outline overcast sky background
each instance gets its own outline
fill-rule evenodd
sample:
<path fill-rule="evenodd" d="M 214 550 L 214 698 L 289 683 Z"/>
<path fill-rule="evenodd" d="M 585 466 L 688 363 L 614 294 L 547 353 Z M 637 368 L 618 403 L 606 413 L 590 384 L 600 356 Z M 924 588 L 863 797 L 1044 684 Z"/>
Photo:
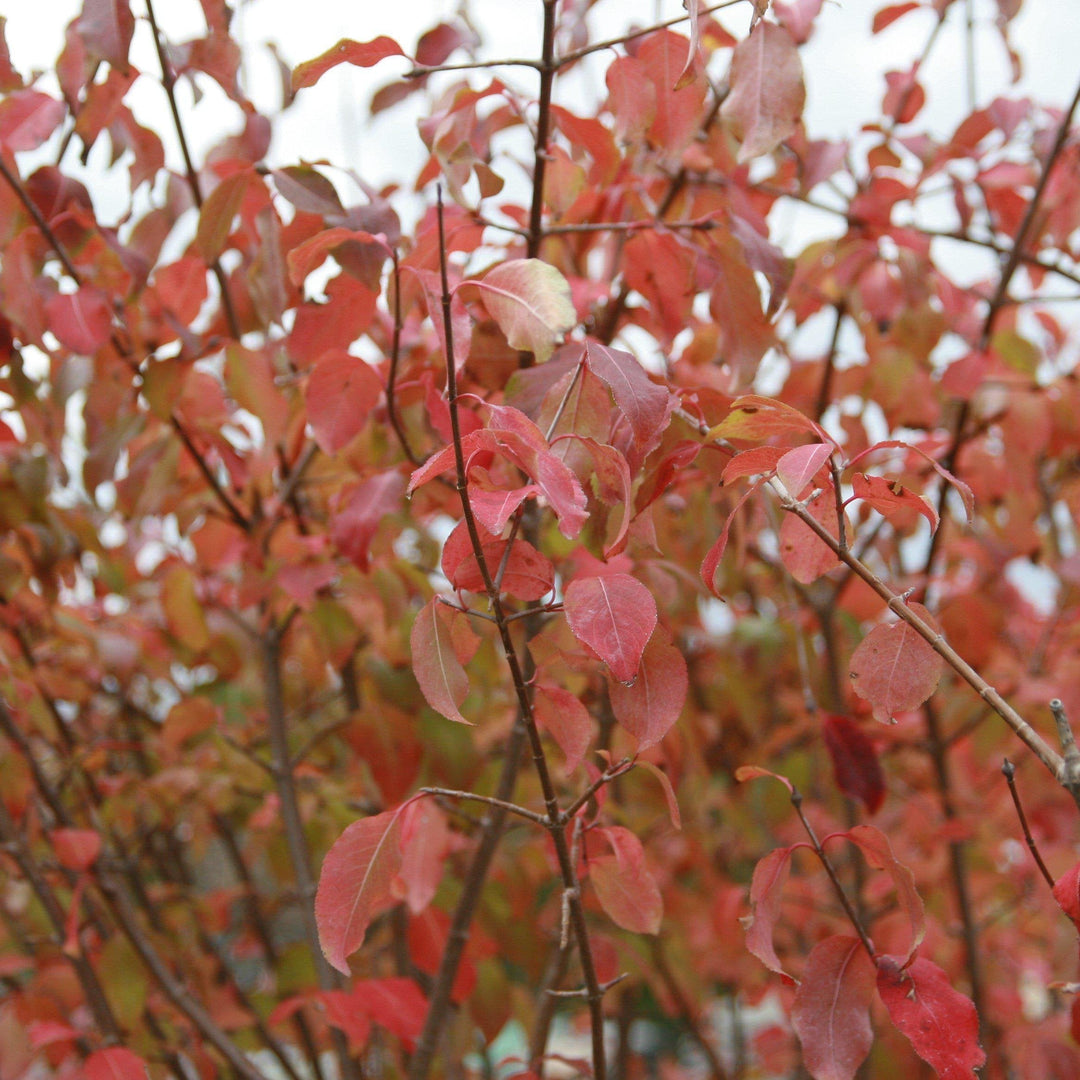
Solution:
<path fill-rule="evenodd" d="M 275 164 L 322 159 L 353 167 L 376 185 L 409 176 L 425 155 L 415 129 L 415 106 L 397 108 L 371 122 L 364 117 L 372 91 L 406 69 L 407 62 L 394 58 L 369 71 L 343 66 L 328 74 L 277 121 L 271 154 Z M 420 33 L 456 12 L 460 0 L 246 0 L 237 4 L 234 31 L 245 52 L 245 88 L 257 105 L 272 114 L 280 101 L 279 78 L 266 44 L 274 41 L 287 61 L 294 64 L 319 54 L 344 36 L 363 41 L 388 33 L 410 53 Z M 874 38 L 869 31 L 872 15 L 883 3 L 860 0 L 826 0 L 813 40 L 802 50 L 808 83 L 807 127 L 812 136 L 849 136 L 880 109 L 884 70 L 907 66 L 921 50 L 936 18 L 931 10 L 907 16 Z M 1026 62 L 1018 90 L 1044 103 L 1066 104 L 1080 75 L 1080 4 L 1075 0 L 1026 0 L 1009 29 L 1013 43 Z M 0 0 L 12 60 L 21 71 L 49 69 L 62 46 L 64 27 L 80 10 L 80 0 Z M 924 75 L 930 98 L 922 120 L 941 132 L 950 131 L 966 113 L 964 23 L 965 0 L 956 0 Z M 540 0 L 468 0 L 471 19 L 484 36 L 483 55 L 535 57 L 539 48 L 541 13 Z M 134 63 L 151 77 L 137 83 L 130 99 L 140 120 L 161 132 L 171 155 L 175 150 L 141 0 L 132 0 L 139 22 L 132 54 Z M 995 25 L 996 0 L 970 0 L 976 23 L 978 104 L 984 104 L 1009 87 L 1009 65 Z M 618 35 L 631 21 L 641 25 L 682 14 L 682 0 L 600 0 L 591 17 L 601 36 Z M 196 107 L 186 92 L 180 97 L 196 151 L 220 138 L 223 126 L 236 127 L 239 115 L 212 90 Z M 202 17 L 198 0 L 157 0 L 157 15 L 168 37 L 178 42 L 201 33 Z M 556 84 L 556 98 L 570 107 L 603 94 L 602 55 L 598 64 Z M 720 14 L 721 21 L 739 37 L 746 33 L 751 8 L 746 2 Z M 524 90 L 531 89 L 536 77 L 525 69 L 505 69 L 499 74 Z"/>

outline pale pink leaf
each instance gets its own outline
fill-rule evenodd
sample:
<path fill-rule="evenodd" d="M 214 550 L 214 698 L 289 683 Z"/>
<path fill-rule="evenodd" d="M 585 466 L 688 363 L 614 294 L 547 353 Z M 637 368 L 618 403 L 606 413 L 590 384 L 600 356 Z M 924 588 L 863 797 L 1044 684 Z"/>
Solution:
<path fill-rule="evenodd" d="M 13 91 L 0 100 L 0 145 L 13 153 L 37 149 L 51 136 L 66 114 L 64 102 L 33 89 Z"/>
<path fill-rule="evenodd" d="M 549 359 L 556 342 L 575 324 L 576 315 L 567 281 L 555 267 L 538 259 L 518 259 L 497 265 L 481 279 L 462 282 L 455 291 L 467 288 L 480 290 L 485 306 L 506 337 L 510 347 L 532 352 L 539 363 Z"/>
<path fill-rule="evenodd" d="M 657 610 L 655 600 L 647 588 L 630 575 L 618 573 L 609 575 L 577 578 L 569 585 L 565 593 L 564 608 L 571 631 L 606 663 L 616 679 L 624 683 L 632 683 L 638 674 L 644 649 L 657 623 Z"/>
<path fill-rule="evenodd" d="M 46 313 L 50 329 L 65 348 L 82 355 L 91 355 L 109 340 L 111 328 L 111 312 L 107 298 L 100 290 L 91 286 L 82 286 L 75 293 L 53 295 L 46 304 Z"/>
<path fill-rule="evenodd" d="M 806 95 L 801 62 L 794 39 L 784 27 L 761 20 L 748 37 L 737 45 L 733 53 L 730 77 L 731 92 L 722 106 L 722 114 L 730 120 L 741 143 L 737 159 L 741 163 L 771 152 L 796 131 L 801 118 Z"/>
<path fill-rule="evenodd" d="M 75 22 L 75 30 L 82 39 L 91 58 L 97 60 L 104 60 L 122 72 L 128 69 L 128 52 L 134 34 L 135 20 L 127 0 L 84 0 L 81 14 Z"/>
<path fill-rule="evenodd" d="M 796 499 L 803 498 L 812 484 L 816 475 L 828 460 L 832 452 L 832 447 L 823 443 L 815 443 L 795 448 L 784 454 L 776 464 L 776 473 L 792 497 Z"/>

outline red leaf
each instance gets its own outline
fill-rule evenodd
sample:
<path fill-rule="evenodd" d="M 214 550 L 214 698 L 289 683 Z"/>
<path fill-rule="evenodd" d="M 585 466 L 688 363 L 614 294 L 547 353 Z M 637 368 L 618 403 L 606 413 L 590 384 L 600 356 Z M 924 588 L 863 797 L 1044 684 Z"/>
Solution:
<path fill-rule="evenodd" d="M 703 0 L 687 0 L 686 6 L 689 19 L 690 34 L 686 60 L 685 64 L 679 77 L 674 86 L 674 90 L 679 90 L 693 82 L 697 75 L 697 70 L 699 63 L 700 33 L 700 8 Z"/>
<path fill-rule="evenodd" d="M 727 484 L 738 478 L 761 474 L 770 475 L 775 472 L 778 462 L 788 453 L 782 447 L 763 446 L 746 450 L 735 455 L 724 468 L 722 475 L 722 483 Z"/>
<path fill-rule="evenodd" d="M 364 572 L 368 569 L 370 544 L 381 521 L 388 515 L 401 509 L 405 480 L 398 472 L 383 472 L 374 475 L 352 490 L 343 508 L 333 516 L 330 528 L 331 539 L 338 551 Z"/>
<path fill-rule="evenodd" d="M 528 497 L 542 494 L 541 490 L 536 484 L 528 484 L 510 491 L 500 488 L 488 489 L 477 482 L 477 475 L 483 471 L 477 468 L 470 479 L 468 494 L 473 513 L 477 521 L 494 537 L 499 536 L 522 502 Z"/>
<path fill-rule="evenodd" d="M 74 828 L 58 828 L 49 833 L 53 849 L 59 863 L 65 868 L 79 872 L 88 871 L 100 854 L 102 843 L 100 835 L 95 830 Z"/>
<path fill-rule="evenodd" d="M 681 814 L 671 780 L 667 773 L 657 765 L 645 759 L 636 760 L 636 768 L 643 768 L 655 776 L 661 785 L 663 790 L 671 822 L 676 829 L 681 829 Z"/>
<path fill-rule="evenodd" d="M 422 35 L 417 44 L 415 56 L 416 64 L 420 66 L 437 66 L 443 64 L 454 50 L 473 41 L 473 37 L 459 26 L 451 23 L 442 22 Z"/>
<path fill-rule="evenodd" d="M 355 1006 L 366 1013 L 372 1021 L 405 1041 L 410 1049 L 414 1047 L 423 1029 L 428 1003 L 421 990 L 411 978 L 403 977 L 362 980 L 355 984 L 350 996 Z"/>
<path fill-rule="evenodd" d="M 930 961 L 920 957 L 905 968 L 898 957 L 879 956 L 876 986 L 896 1028 L 907 1037 L 918 1056 L 936 1070 L 940 1080 L 972 1080 L 977 1069 L 985 1063 L 985 1055 L 978 1042 L 978 1017 L 974 1006 L 969 999 L 952 988 L 944 971 Z"/>
<path fill-rule="evenodd" d="M 538 363 L 548 359 L 561 335 L 573 327 L 576 317 L 567 280 L 555 267 L 538 259 L 518 259 L 501 263 L 488 272 L 483 279 L 462 281 L 454 291 L 473 287 L 481 292 L 485 306 L 506 337 L 511 348 L 532 351 Z"/>
<path fill-rule="evenodd" d="M 324 262 L 329 254 L 346 245 L 355 245 L 361 248 L 373 248 L 390 257 L 392 250 L 383 236 L 339 226 L 324 230 L 290 250 L 286 258 L 290 281 L 298 287 L 302 285 L 309 274 Z"/>
<path fill-rule="evenodd" d="M 149 1075 L 148 1066 L 143 1059 L 131 1051 L 122 1047 L 110 1047 L 90 1054 L 83 1063 L 82 1072 L 85 1080 L 145 1080 Z"/>
<path fill-rule="evenodd" d="M 659 743 L 678 719 L 686 698 L 688 686 L 687 665 L 679 649 L 672 645 L 666 633 L 661 630 L 654 634 L 645 647 L 638 676 L 631 687 L 613 680 L 609 684 L 610 701 L 617 722 L 638 741 L 637 752 Z"/>
<path fill-rule="evenodd" d="M 630 575 L 621 573 L 596 577 L 576 578 L 568 587 L 565 594 L 564 608 L 571 631 L 582 642 L 588 646 L 608 665 L 614 678 L 623 683 L 632 683 L 638 674 L 644 650 L 657 623 L 657 612 L 655 600 L 647 588 Z"/>
<path fill-rule="evenodd" d="M 515 537 L 510 553 L 506 554 L 510 541 L 482 535 L 482 552 L 491 577 L 496 580 L 501 570 L 501 577 L 498 582 L 501 591 L 523 600 L 537 600 L 550 592 L 554 585 L 554 569 L 550 561 L 527 541 Z M 443 571 L 454 588 L 480 593 L 485 592 L 485 583 L 464 522 L 455 529 L 444 545 L 442 564 Z"/>
<path fill-rule="evenodd" d="M 785 981 L 792 983 L 793 979 L 783 968 L 775 951 L 773 940 L 773 929 L 779 915 L 782 898 L 782 891 L 789 875 L 792 847 L 774 849 L 756 864 L 751 881 L 750 902 L 753 910 L 751 916 L 743 920 L 746 931 L 746 945 L 748 950 L 772 971 L 782 976 Z M 740 768 L 739 773 L 746 771 Z"/>
<path fill-rule="evenodd" d="M 577 696 L 561 687 L 539 682 L 535 687 L 534 709 L 539 726 L 553 737 L 566 758 L 565 768 L 568 774 L 574 771 L 581 762 L 593 736 L 595 725 L 589 712 Z"/>
<path fill-rule="evenodd" d="M 644 454 L 656 444 L 667 425 L 673 403 L 672 396 L 666 388 L 652 381 L 645 370 L 633 355 L 625 351 L 608 347 L 589 339 L 584 346 L 584 360 L 591 371 L 609 387 L 617 407 L 627 419 L 637 448 Z"/>
<path fill-rule="evenodd" d="M 936 688 L 945 664 L 927 641 L 906 622 L 877 626 L 867 635 L 853 653 L 849 666 L 855 692 L 873 705 L 874 715 L 881 720 L 890 720 L 896 713 L 913 710 L 929 698 Z M 932 615 L 922 605 L 913 603 L 907 606 L 932 628 L 940 630 Z"/>
<path fill-rule="evenodd" d="M 372 409 L 377 405 L 383 390 L 379 377 L 370 365 L 346 352 L 337 351 L 322 357 L 315 365 L 308 380 L 305 394 L 308 417 L 317 444 L 324 453 L 332 455 L 345 446 L 359 433 Z"/>
<path fill-rule="evenodd" d="M 310 165 L 304 165 L 272 170 L 271 174 L 278 192 L 296 208 L 305 212 L 318 214 L 324 217 L 345 216 L 345 211 L 335 188 L 331 181 Z"/>
<path fill-rule="evenodd" d="M 75 22 L 75 29 L 85 44 L 90 58 L 104 60 L 122 72 L 128 69 L 128 54 L 135 27 L 135 20 L 130 10 L 128 0 L 84 0 L 81 14 Z"/>
<path fill-rule="evenodd" d="M 704 78 L 693 79 L 676 89 L 687 54 L 687 38 L 666 29 L 647 35 L 636 52 L 636 58 L 642 65 L 655 90 L 655 112 L 648 129 L 648 135 L 653 144 L 669 155 L 677 156 L 699 128 L 701 121 L 701 110 L 707 86 Z"/>
<path fill-rule="evenodd" d="M 663 916 L 663 900 L 654 878 L 645 865 L 643 848 L 640 840 L 629 830 L 618 825 L 593 831 L 593 835 L 601 835 L 610 843 L 614 854 L 592 858 L 589 862 L 589 876 L 601 905 L 610 918 L 619 926 L 631 932 L 658 934 Z"/>
<path fill-rule="evenodd" d="M 797 130 L 805 101 L 802 66 L 794 40 L 786 28 L 761 20 L 748 37 L 737 45 L 733 53 L 730 75 L 731 92 L 722 107 L 722 114 L 731 121 L 741 143 L 737 159 L 741 163 L 772 151 Z"/>
<path fill-rule="evenodd" d="M 873 815 L 880 808 L 885 796 L 884 776 L 872 741 L 855 722 L 845 716 L 824 714 L 822 728 L 825 744 L 832 760 L 838 787 L 847 795 L 862 801 L 868 812 Z"/>
<path fill-rule="evenodd" d="M 315 915 L 322 949 L 330 965 L 345 975 L 350 974 L 346 958 L 361 945 L 371 919 L 394 904 L 398 899 L 393 888 L 402 859 L 400 847 L 401 823 L 401 808 L 356 821 L 347 828 L 330 849 L 323 862 L 315 903 Z"/>
<path fill-rule="evenodd" d="M 874 16 L 872 24 L 872 34 L 877 34 L 905 14 L 924 6 L 913 0 L 908 0 L 908 2 L 887 6 L 877 11 Z"/>
<path fill-rule="evenodd" d="M 90 356 L 109 339 L 111 327 L 111 312 L 107 298 L 101 291 L 91 286 L 82 286 L 73 294 L 54 294 L 45 305 L 50 329 L 61 343 L 73 352 Z"/>
<path fill-rule="evenodd" d="M 371 1021 L 364 1011 L 358 1009 L 351 993 L 341 990 L 321 991 L 318 996 L 323 1005 L 329 1022 L 345 1033 L 354 1052 L 362 1051 L 366 1046 L 371 1032 Z"/>
<path fill-rule="evenodd" d="M 779 540 L 781 560 L 794 579 L 802 584 L 809 584 L 841 563 L 836 553 L 793 513 L 787 513 L 781 525 Z M 833 486 L 830 482 L 827 488 L 807 504 L 807 509 L 812 517 L 834 538 L 839 538 L 839 523 Z"/>
<path fill-rule="evenodd" d="M 720 535 L 708 552 L 702 564 L 700 572 L 703 581 L 707 589 L 715 596 L 719 597 L 715 582 L 716 571 L 725 551 L 731 526 L 738 511 L 753 494 L 761 487 L 766 480 L 762 479 L 757 481 L 744 493 L 728 516 Z"/>
<path fill-rule="evenodd" d="M 624 548 L 633 510 L 632 480 L 629 465 L 624 455 L 614 447 L 589 437 L 571 432 L 554 439 L 555 444 L 564 439 L 571 439 L 580 443 L 592 457 L 595 475 L 599 488 L 598 497 L 610 505 L 621 501 L 624 507 L 619 529 L 610 542 L 604 545 L 604 559 L 609 559 L 621 552 Z"/>
<path fill-rule="evenodd" d="M 0 145 L 12 152 L 17 152 L 37 149 L 49 138 L 64 118 L 66 111 L 64 103 L 36 90 L 26 89 L 7 94 L 0 102 Z"/>
<path fill-rule="evenodd" d="M 469 723 L 459 711 L 468 693 L 469 684 L 465 671 L 453 648 L 449 621 L 452 616 L 436 598 L 424 605 L 413 624 L 410 637 L 413 670 L 423 695 L 431 707 L 449 719 L 465 724 Z"/>
<path fill-rule="evenodd" d="M 444 813 L 432 800 L 427 798 L 413 800 L 403 808 L 400 847 L 402 857 L 397 879 L 402 888 L 398 891 L 412 913 L 417 914 L 426 908 L 435 896 L 443 874 L 443 865 L 446 857 L 460 846 L 458 838 L 449 828 Z"/>
<path fill-rule="evenodd" d="M 1077 863 L 1056 881 L 1053 887 L 1053 894 L 1060 907 L 1073 922 L 1080 931 L 1080 863 Z"/>
<path fill-rule="evenodd" d="M 430 975 L 436 975 L 447 946 L 450 918 L 446 913 L 434 907 L 429 907 L 424 912 L 408 921 L 407 940 L 411 957 L 418 969 Z M 474 990 L 477 980 L 476 964 L 470 954 L 473 937 L 466 949 L 454 981 L 451 997 L 455 1004 L 460 1004 L 468 998 Z"/>
<path fill-rule="evenodd" d="M 360 43 L 350 39 L 343 39 L 330 49 L 319 56 L 297 66 L 292 73 L 292 91 L 313 85 L 329 70 L 343 63 L 347 63 L 360 67 L 371 67 L 388 56 L 405 56 L 399 45 L 392 39 L 386 36 L 380 36 L 368 42 Z"/>
<path fill-rule="evenodd" d="M 852 479 L 853 492 L 855 497 L 865 501 L 887 519 L 898 513 L 909 514 L 913 511 L 924 516 L 929 522 L 932 530 L 937 528 L 938 521 L 936 513 L 927 501 L 897 482 L 878 476 L 855 473 Z"/>
<path fill-rule="evenodd" d="M 912 941 L 904 960 L 906 965 L 924 938 L 926 930 L 924 906 L 916 888 L 913 874 L 909 868 L 897 860 L 884 833 L 870 825 L 856 826 L 844 833 L 832 834 L 828 839 L 845 838 L 857 845 L 872 868 L 886 870 L 893 879 L 901 906 L 907 915 L 912 930 Z"/>
<path fill-rule="evenodd" d="M 828 460 L 832 452 L 832 447 L 822 442 L 798 447 L 785 453 L 776 464 L 776 474 L 793 498 L 800 499 L 805 496 L 815 477 Z"/>
<path fill-rule="evenodd" d="M 871 1049 L 873 1034 L 869 1013 L 875 981 L 875 968 L 858 938 L 836 935 L 819 942 L 810 952 L 791 1012 L 792 1023 L 803 1047 L 803 1064 L 815 1080 L 852 1080 Z"/>

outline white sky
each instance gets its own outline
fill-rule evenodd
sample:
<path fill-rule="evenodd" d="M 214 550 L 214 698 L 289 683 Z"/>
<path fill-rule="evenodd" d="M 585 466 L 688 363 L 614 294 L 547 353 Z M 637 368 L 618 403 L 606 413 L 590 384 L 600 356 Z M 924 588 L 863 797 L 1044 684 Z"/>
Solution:
<path fill-rule="evenodd" d="M 371 92 L 405 69 L 406 61 L 391 59 L 368 71 L 343 66 L 328 74 L 278 121 L 271 155 L 277 164 L 323 159 L 354 168 L 375 184 L 406 178 L 424 160 L 411 109 L 399 107 L 372 123 L 364 120 Z M 808 84 L 807 127 L 813 137 L 851 135 L 880 108 L 884 69 L 905 66 L 920 52 L 935 17 L 930 10 L 907 16 L 876 37 L 869 36 L 870 18 L 887 0 L 826 0 L 815 35 L 803 52 Z M 276 72 L 264 45 L 272 40 L 293 64 L 314 57 L 344 36 L 366 41 L 382 33 L 395 37 L 408 53 L 421 32 L 457 10 L 460 0 L 301 0 L 242 0 L 233 27 L 245 51 L 247 91 L 259 106 L 273 111 L 278 99 Z M 963 14 L 969 1 L 975 17 L 979 104 L 1008 89 L 1008 63 L 993 22 L 998 8 L 994 0 L 956 0 L 924 75 L 930 95 L 925 115 L 939 132 L 951 130 L 966 112 Z M 1080 75 L 1080 3 L 1076 0 L 1027 0 L 1010 28 L 1015 47 L 1027 61 L 1019 90 L 1044 103 L 1066 104 Z M 61 47 L 64 25 L 80 11 L 80 0 L 0 0 L 12 60 L 21 71 L 49 69 Z M 485 56 L 537 56 L 541 6 L 538 0 L 467 0 L 473 21 L 485 36 Z M 641 25 L 682 13 L 682 0 L 600 0 L 591 16 L 605 37 L 616 34 L 631 21 Z M 223 125 L 237 126 L 237 114 L 212 92 L 196 107 L 188 98 L 186 114 L 196 151 L 219 139 Z M 198 34 L 202 23 L 198 0 L 157 0 L 157 14 L 167 34 L 176 41 Z M 142 122 L 154 126 L 173 149 L 163 94 L 149 79 L 136 86 L 131 99 Z M 599 73 L 584 71 L 555 90 L 568 105 L 604 89 Z M 140 16 L 133 52 L 134 64 L 153 76 L 156 71 L 148 30 Z M 741 36 L 748 27 L 750 3 L 722 12 L 724 24 Z M 536 76 L 522 69 L 504 69 L 507 78 L 528 91 Z M 142 16 L 142 0 L 133 0 L 133 11 Z"/>

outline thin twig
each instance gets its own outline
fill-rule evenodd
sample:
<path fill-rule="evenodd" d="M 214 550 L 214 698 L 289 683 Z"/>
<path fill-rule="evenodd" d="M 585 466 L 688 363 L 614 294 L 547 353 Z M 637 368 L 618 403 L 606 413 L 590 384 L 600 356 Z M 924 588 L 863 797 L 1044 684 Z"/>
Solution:
<path fill-rule="evenodd" d="M 1031 833 L 1026 816 L 1021 803 L 1015 781 L 1015 767 L 1009 759 L 1005 758 L 1002 765 L 1002 772 L 1005 776 L 1017 815 L 1021 825 L 1026 844 L 1042 876 L 1052 891 L 1055 885 L 1055 881 L 1042 858 L 1035 840 Z"/>

